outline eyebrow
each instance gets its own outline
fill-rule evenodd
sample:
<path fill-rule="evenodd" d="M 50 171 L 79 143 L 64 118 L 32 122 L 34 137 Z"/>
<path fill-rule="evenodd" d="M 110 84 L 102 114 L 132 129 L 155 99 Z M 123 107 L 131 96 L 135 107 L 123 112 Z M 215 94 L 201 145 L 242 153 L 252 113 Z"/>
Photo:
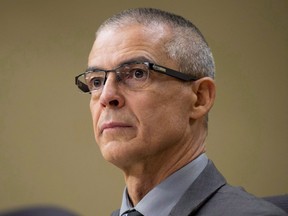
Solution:
<path fill-rule="evenodd" d="M 143 56 L 138 56 L 140 57 L 135 57 L 121 61 L 119 65 L 117 66 L 121 66 L 123 65 L 132 63 L 137 62 L 141 62 L 139 63 L 143 62 L 147 62 L 154 63 L 154 62 L 147 58 Z"/>
<path fill-rule="evenodd" d="M 113 68 L 117 68 L 126 64 L 134 63 L 137 62 L 141 63 L 142 62 L 146 62 L 153 63 L 155 62 L 143 56 L 138 56 L 140 57 L 135 57 L 128 59 L 126 59 L 122 61 L 115 67 Z M 89 67 L 85 70 L 87 71 L 91 71 L 91 70 L 95 71 L 100 70 L 98 71 L 105 70 L 111 70 L 109 69 L 104 69 L 100 67 L 96 66 L 91 66 L 93 67 Z"/>

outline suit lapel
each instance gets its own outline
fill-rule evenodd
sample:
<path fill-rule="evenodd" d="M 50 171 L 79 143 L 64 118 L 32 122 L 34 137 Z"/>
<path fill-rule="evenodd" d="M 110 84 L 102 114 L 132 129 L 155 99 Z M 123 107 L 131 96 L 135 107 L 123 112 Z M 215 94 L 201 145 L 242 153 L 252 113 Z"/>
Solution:
<path fill-rule="evenodd" d="M 208 163 L 203 171 L 195 181 L 191 185 L 188 189 L 180 199 L 179 201 L 172 210 L 169 215 L 172 216 L 187 215 L 191 215 L 201 208 L 211 196 L 224 185 L 226 184 L 226 180 L 224 178 L 216 168 L 213 163 L 210 159 Z"/>

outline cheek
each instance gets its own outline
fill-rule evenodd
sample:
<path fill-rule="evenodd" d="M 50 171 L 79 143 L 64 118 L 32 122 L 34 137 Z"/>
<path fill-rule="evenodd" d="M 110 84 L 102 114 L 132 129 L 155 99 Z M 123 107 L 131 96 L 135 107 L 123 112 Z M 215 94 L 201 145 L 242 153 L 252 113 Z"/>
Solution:
<path fill-rule="evenodd" d="M 162 108 L 152 110 L 152 114 L 150 113 L 147 114 L 148 118 L 142 120 L 141 130 L 138 137 L 139 147 L 141 146 L 141 154 L 148 156 L 153 156 L 161 155 L 162 152 L 171 151 L 168 149 L 174 149 L 176 144 L 181 142 L 188 130 L 188 122 L 184 116 L 171 113 L 169 108 L 163 106 Z"/>
<path fill-rule="evenodd" d="M 95 118 L 95 114 L 97 113 L 96 110 L 97 108 L 96 104 L 91 101 L 93 100 L 91 100 L 89 105 L 90 111 L 92 118 L 94 124 Z"/>
<path fill-rule="evenodd" d="M 146 101 L 144 98 L 142 103 L 140 102 L 138 103 L 139 109 L 136 109 L 139 123 L 140 123 L 141 133 L 142 138 L 147 142 L 157 143 L 161 141 L 161 139 L 165 139 L 165 135 L 167 137 L 179 136 L 185 130 L 189 123 L 188 112 L 187 106 L 181 104 L 181 101 L 183 104 L 183 100 L 180 100 L 179 97 L 168 95 L 165 98 L 165 94 L 159 95 L 147 96 Z"/>
<path fill-rule="evenodd" d="M 100 115 L 100 109 L 98 103 L 94 102 L 91 98 L 90 105 L 90 111 L 92 119 L 94 131 L 95 138 L 97 139 L 97 126 Z"/>

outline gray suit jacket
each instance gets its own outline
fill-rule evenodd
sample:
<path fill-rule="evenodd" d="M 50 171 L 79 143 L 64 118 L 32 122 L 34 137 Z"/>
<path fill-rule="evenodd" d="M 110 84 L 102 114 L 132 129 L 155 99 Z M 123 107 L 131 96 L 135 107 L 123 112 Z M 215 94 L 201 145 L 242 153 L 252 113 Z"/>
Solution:
<path fill-rule="evenodd" d="M 226 183 L 226 181 L 210 160 L 208 164 L 198 178 L 194 181 L 175 206 L 170 213 L 169 216 L 256 216 L 287 216 L 287 214 L 279 208 L 268 202 L 254 196 L 246 192 L 241 188 L 237 187 L 233 187 Z M 119 210 L 112 212 L 111 216 L 119 216 Z"/>

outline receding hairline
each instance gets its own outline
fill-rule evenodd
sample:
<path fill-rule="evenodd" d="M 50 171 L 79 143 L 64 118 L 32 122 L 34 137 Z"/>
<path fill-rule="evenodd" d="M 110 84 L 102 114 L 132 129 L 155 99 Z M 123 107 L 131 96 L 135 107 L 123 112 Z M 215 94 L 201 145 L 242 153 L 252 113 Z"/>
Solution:
<path fill-rule="evenodd" d="M 206 42 L 205 38 L 197 27 L 189 20 L 179 15 L 173 13 L 158 9 L 154 8 L 131 8 L 133 9 L 128 9 L 120 12 L 112 16 L 103 22 L 97 30 L 96 35 L 104 29 L 108 27 L 110 28 L 117 27 L 121 27 L 134 24 L 140 24 L 149 28 L 153 27 L 157 27 L 158 25 L 167 26 L 173 29 L 179 27 L 188 28 L 192 29 L 196 33 Z"/>

